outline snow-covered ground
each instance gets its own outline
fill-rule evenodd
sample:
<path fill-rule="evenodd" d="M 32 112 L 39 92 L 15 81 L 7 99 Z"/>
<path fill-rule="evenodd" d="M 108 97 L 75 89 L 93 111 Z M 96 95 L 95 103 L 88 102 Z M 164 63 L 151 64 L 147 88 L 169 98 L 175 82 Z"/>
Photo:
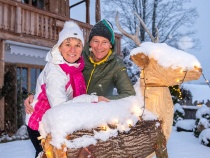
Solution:
<path fill-rule="evenodd" d="M 167 146 L 169 158 L 206 158 L 210 157 L 210 148 L 201 144 L 200 145 L 199 139 L 194 136 L 193 133 L 194 132 L 177 132 L 174 127 L 173 130 L 168 142 Z"/>
<path fill-rule="evenodd" d="M 177 132 L 174 127 L 173 130 L 167 145 L 167 147 L 169 158 L 206 158 L 210 157 L 210 148 L 203 145 L 199 143 L 199 139 L 194 136 L 192 132 Z M 7 143 L 0 143 L 0 158 L 34 158 L 34 153 L 35 151 L 30 141 L 31 140 L 24 140 L 20 141 L 16 141 Z"/>
<path fill-rule="evenodd" d="M 193 98 L 192 102 L 194 103 L 197 99 L 197 101 L 201 101 L 202 102 L 203 100 L 205 104 L 209 99 L 210 101 L 210 87 L 206 84 L 200 85 L 202 84 L 188 84 L 186 83 L 182 85 L 186 90 L 190 90 L 190 91 L 192 94 Z M 202 93 L 202 95 L 199 94 Z"/>

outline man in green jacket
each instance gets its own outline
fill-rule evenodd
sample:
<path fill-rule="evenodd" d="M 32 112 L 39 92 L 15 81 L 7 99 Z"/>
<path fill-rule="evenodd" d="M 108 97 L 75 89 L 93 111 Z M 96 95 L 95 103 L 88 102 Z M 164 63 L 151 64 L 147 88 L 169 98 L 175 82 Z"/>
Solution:
<path fill-rule="evenodd" d="M 113 33 L 112 24 L 105 19 L 100 21 L 96 24 L 94 26 L 91 30 L 89 37 L 89 41 L 86 45 L 83 50 L 83 56 L 85 60 L 85 68 L 83 72 L 87 86 L 87 93 L 89 94 L 94 93 L 99 96 L 103 96 L 109 99 L 118 99 L 130 96 L 135 94 L 133 86 L 129 78 L 127 73 L 126 68 L 123 62 L 119 57 L 114 50 L 115 40 L 114 31 Z M 116 88 L 118 95 L 113 95 L 114 88 Z"/>
<path fill-rule="evenodd" d="M 115 40 L 114 32 L 113 31 L 112 24 L 108 21 L 104 19 L 100 21 L 96 24 L 94 26 L 91 30 L 89 37 L 89 41 L 86 45 L 83 50 L 83 55 L 85 62 L 85 68 L 83 72 L 87 86 L 87 94 L 95 94 L 99 96 L 103 96 L 111 100 L 118 99 L 130 96 L 135 95 L 135 91 L 127 73 L 126 68 L 123 62 L 119 57 L 114 50 Z M 30 104 L 33 100 L 33 96 L 29 96 L 24 102 L 26 114 L 30 114 L 34 111 Z M 113 91 L 115 87 L 117 91 L 117 95 L 113 95 Z"/>

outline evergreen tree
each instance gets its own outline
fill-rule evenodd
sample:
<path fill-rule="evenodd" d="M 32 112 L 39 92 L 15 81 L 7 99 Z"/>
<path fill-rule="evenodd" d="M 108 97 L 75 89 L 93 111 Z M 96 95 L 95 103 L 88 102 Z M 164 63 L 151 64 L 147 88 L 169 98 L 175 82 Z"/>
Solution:
<path fill-rule="evenodd" d="M 184 119 L 184 117 L 185 113 L 183 109 L 179 103 L 176 103 L 174 106 L 174 115 L 173 122 L 173 126 L 175 126 L 177 122 Z"/>
<path fill-rule="evenodd" d="M 192 95 L 190 91 L 185 89 L 184 88 L 179 86 L 180 85 L 176 85 L 174 86 L 170 86 L 169 88 L 172 98 L 174 104 L 179 103 L 182 105 L 187 105 L 192 104 Z"/>
<path fill-rule="evenodd" d="M 132 61 L 130 57 L 130 52 L 125 46 L 122 51 L 124 58 L 123 60 L 125 65 L 126 65 L 128 75 L 130 78 L 133 85 L 137 82 L 140 75 L 140 72 L 138 66 L 135 65 Z"/>
<path fill-rule="evenodd" d="M 194 131 L 194 135 L 195 137 L 199 137 L 200 133 L 205 129 L 207 128 L 206 125 L 206 124 L 210 124 L 210 114 L 208 113 L 206 113 L 202 115 L 202 118 L 196 118 Z M 201 121 L 202 119 L 202 123 Z"/>

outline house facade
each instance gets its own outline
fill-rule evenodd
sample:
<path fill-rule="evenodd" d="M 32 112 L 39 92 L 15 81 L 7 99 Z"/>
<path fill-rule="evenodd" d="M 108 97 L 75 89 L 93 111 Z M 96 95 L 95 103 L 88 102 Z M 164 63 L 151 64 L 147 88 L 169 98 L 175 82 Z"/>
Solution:
<path fill-rule="evenodd" d="M 0 112 L 0 131 L 4 131 L 15 132 L 24 122 L 24 108 L 23 101 L 27 96 L 28 92 L 35 92 L 36 80 L 39 74 L 42 70 L 45 64 L 45 56 L 50 49 L 56 42 L 58 38 L 58 34 L 61 30 L 65 21 L 69 20 L 73 20 L 78 23 L 78 24 L 83 31 L 85 41 L 88 41 L 89 32 L 92 27 L 90 24 L 90 16 L 89 12 L 90 4 L 90 0 L 84 0 L 70 6 L 69 7 L 70 1 L 64 0 L 0 0 L 0 60 Z M 82 3 L 86 5 L 86 23 L 79 21 L 70 18 L 70 9 L 81 4 Z M 100 21 L 100 0 L 95 0 L 96 21 Z M 120 48 L 121 42 L 121 35 L 115 33 L 116 41 L 116 46 L 117 52 L 121 52 Z"/>

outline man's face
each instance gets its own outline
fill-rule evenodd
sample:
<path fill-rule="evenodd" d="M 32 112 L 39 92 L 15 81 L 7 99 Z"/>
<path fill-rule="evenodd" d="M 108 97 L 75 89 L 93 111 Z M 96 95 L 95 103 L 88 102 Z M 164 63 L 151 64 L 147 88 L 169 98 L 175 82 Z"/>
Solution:
<path fill-rule="evenodd" d="M 112 46 L 109 40 L 108 39 L 101 36 L 93 36 L 93 37 L 90 42 L 90 47 L 92 48 L 93 56 L 93 60 L 97 62 L 103 60 L 107 55 L 109 51 L 112 47 Z"/>

